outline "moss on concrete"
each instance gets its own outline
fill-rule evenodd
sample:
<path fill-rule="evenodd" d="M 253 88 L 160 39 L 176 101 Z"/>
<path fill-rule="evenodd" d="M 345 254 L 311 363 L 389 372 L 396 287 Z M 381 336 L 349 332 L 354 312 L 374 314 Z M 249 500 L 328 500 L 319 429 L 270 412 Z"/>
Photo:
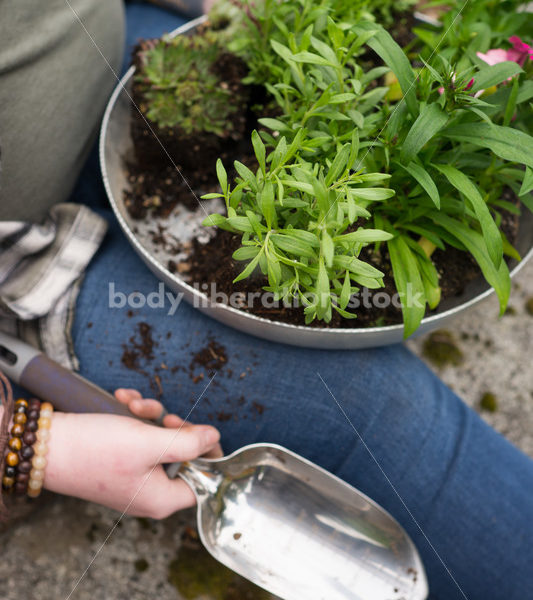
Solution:
<path fill-rule="evenodd" d="M 492 413 L 494 413 L 498 411 L 499 404 L 498 399 L 494 393 L 490 392 L 485 392 L 481 398 L 480 403 L 480 408 L 485 411 Z"/>
<path fill-rule="evenodd" d="M 139 573 L 143 573 L 144 572 L 149 568 L 149 564 L 147 560 L 144 558 L 140 558 L 135 561 L 134 566 L 135 570 Z"/>
<path fill-rule="evenodd" d="M 424 342 L 423 347 L 423 355 L 432 363 L 438 367 L 443 367 L 449 365 L 453 365 L 457 366 L 463 363 L 464 359 L 463 353 L 452 333 L 447 330 L 437 330 L 429 335 Z"/>
<path fill-rule="evenodd" d="M 203 547 L 199 542 L 193 542 L 189 539 L 184 541 L 176 557 L 168 566 L 168 580 L 178 591 L 185 600 L 207 599 L 212 600 L 275 600 L 276 597 L 249 582 L 215 560 Z"/>

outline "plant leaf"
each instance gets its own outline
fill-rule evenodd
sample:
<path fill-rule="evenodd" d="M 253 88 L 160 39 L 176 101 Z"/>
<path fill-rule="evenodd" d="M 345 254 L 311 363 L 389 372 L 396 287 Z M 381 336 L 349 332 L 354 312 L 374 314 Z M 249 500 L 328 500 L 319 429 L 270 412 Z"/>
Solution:
<path fill-rule="evenodd" d="M 360 227 L 357 231 L 352 232 L 339 236 L 333 238 L 335 242 L 364 243 L 369 243 L 381 241 L 387 241 L 392 239 L 393 235 L 382 230 L 376 229 L 368 229 Z"/>
<path fill-rule="evenodd" d="M 347 162 L 347 168 L 352 169 L 357 158 L 359 151 L 359 132 L 355 127 L 352 133 L 350 147 L 350 151 L 349 156 Z"/>
<path fill-rule="evenodd" d="M 440 209 L 440 196 L 437 187 L 428 172 L 420 165 L 414 162 L 410 162 L 407 166 L 397 163 L 405 170 L 419 183 L 429 196 L 437 208 Z"/>
<path fill-rule="evenodd" d="M 313 192 L 317 200 L 318 205 L 320 208 L 320 210 L 326 217 L 329 216 L 329 210 L 330 206 L 329 199 L 329 190 L 326 186 L 322 178 L 318 179 L 314 179 L 312 184 Z"/>
<path fill-rule="evenodd" d="M 221 159 L 219 158 L 216 163 L 216 169 L 217 177 L 225 197 L 227 194 L 228 188 L 227 173 L 225 169 Z"/>
<path fill-rule="evenodd" d="M 260 195 L 260 200 L 261 210 L 266 222 L 268 228 L 276 227 L 277 223 L 275 205 L 274 189 L 271 181 L 267 181 Z"/>
<path fill-rule="evenodd" d="M 383 273 L 371 265 L 353 256 L 336 255 L 333 260 L 333 267 L 347 270 L 359 276 L 362 276 L 374 279 L 379 279 L 383 277 Z"/>
<path fill-rule="evenodd" d="M 480 193 L 477 187 L 467 176 L 457 169 L 449 165 L 434 165 L 438 170 L 445 175 L 449 182 L 462 194 L 469 200 L 473 207 L 477 218 L 480 224 L 489 254 L 496 268 L 499 268 L 501 262 L 503 257 L 503 246 L 501 236 L 499 230 L 494 221 L 487 205 Z"/>
<path fill-rule="evenodd" d="M 257 131 L 255 129 L 252 133 L 252 142 L 254 150 L 255 155 L 257 159 L 264 176 L 266 170 L 266 150 L 264 145 Z"/>
<path fill-rule="evenodd" d="M 308 243 L 302 240 L 288 235 L 278 234 L 272 234 L 270 240 L 280 249 L 298 257 L 304 257 L 312 259 L 316 259 L 316 255 Z"/>
<path fill-rule="evenodd" d="M 263 255 L 262 249 L 256 256 L 256 257 L 252 259 L 239 275 L 232 281 L 235 283 L 244 279 L 251 275 L 257 266 L 262 255 Z"/>
<path fill-rule="evenodd" d="M 440 130 L 444 127 L 448 120 L 447 114 L 436 104 L 429 104 L 424 107 L 409 131 L 404 141 L 400 155 L 401 161 L 405 164 L 409 164 L 427 142 Z"/>
<path fill-rule="evenodd" d="M 265 118 L 267 117 L 258 119 L 259 123 L 264 126 L 275 131 L 279 131 L 281 132 L 287 130 L 291 130 L 285 123 L 280 120 L 272 118 Z"/>
<path fill-rule="evenodd" d="M 207 216 L 202 222 L 202 226 L 209 227 L 215 226 L 228 231 L 234 232 L 235 230 L 227 221 L 226 217 L 218 213 L 214 213 Z"/>
<path fill-rule="evenodd" d="M 304 51 L 293 55 L 292 58 L 295 62 L 325 66 L 335 67 L 336 65 L 327 60 L 321 56 L 308 51 Z"/>
<path fill-rule="evenodd" d="M 522 259 L 519 253 L 509 241 L 503 232 L 501 232 L 503 244 L 504 252 L 505 255 L 515 259 L 520 262 Z"/>
<path fill-rule="evenodd" d="M 477 115 L 490 126 L 494 125 L 493 124 L 489 116 L 480 109 L 479 109 L 474 106 L 471 106 L 466 109 L 469 111 L 476 114 Z"/>
<path fill-rule="evenodd" d="M 320 55 L 331 63 L 338 66 L 339 64 L 337 57 L 334 50 L 329 45 L 318 38 L 313 36 L 311 39 L 311 44 Z"/>
<path fill-rule="evenodd" d="M 255 257 L 260 252 L 260 248 L 256 246 L 243 246 L 234 251 L 232 256 L 234 259 L 240 261 L 249 260 Z"/>
<path fill-rule="evenodd" d="M 279 141 L 276 146 L 274 150 L 270 155 L 271 165 L 270 171 L 275 171 L 279 166 L 283 164 L 287 151 L 287 146 L 286 139 L 283 135 Z M 279 186 L 279 178 L 275 177 Z"/>
<path fill-rule="evenodd" d="M 515 113 L 517 101 L 518 93 L 520 88 L 519 83 L 519 78 L 514 78 L 512 86 L 508 101 L 505 108 L 504 120 L 503 125 L 505 126 L 509 126 Z"/>
<path fill-rule="evenodd" d="M 322 233 L 321 244 L 321 248 L 327 267 L 331 267 L 332 266 L 335 249 L 333 241 L 331 237 L 325 229 Z"/>
<path fill-rule="evenodd" d="M 367 45 L 374 50 L 391 69 L 397 77 L 404 95 L 404 99 L 409 111 L 413 116 L 417 114 L 417 102 L 415 94 L 415 74 L 407 57 L 402 48 L 397 44 L 389 33 L 380 26 L 374 36 L 367 41 Z M 369 31 L 376 28 L 375 23 L 362 23 L 358 25 L 358 29 Z"/>
<path fill-rule="evenodd" d="M 290 49 L 271 38 L 270 43 L 275 52 L 289 64 L 292 64 L 293 60 L 293 56 Z"/>
<path fill-rule="evenodd" d="M 516 75 L 523 72 L 523 70 L 516 62 L 510 61 L 506 61 L 490 66 L 488 65 L 482 68 L 475 74 L 474 83 L 471 89 L 472 94 L 499 84 Z"/>
<path fill-rule="evenodd" d="M 346 273 L 339 300 L 339 304 L 341 309 L 345 309 L 349 302 L 351 297 L 351 281 L 348 270 Z"/>
<path fill-rule="evenodd" d="M 530 194 L 526 194 L 522 196 L 521 196 L 520 200 L 532 213 L 533 211 L 533 198 Z"/>
<path fill-rule="evenodd" d="M 275 255 L 275 250 L 269 245 L 268 257 L 267 268 L 267 272 L 269 284 L 274 290 L 278 288 L 282 275 L 281 266 L 279 260 Z"/>
<path fill-rule="evenodd" d="M 253 233 L 253 228 L 248 218 L 241 216 L 236 216 L 232 217 L 228 217 L 226 220 L 229 225 L 235 229 L 242 232 Z"/>
<path fill-rule="evenodd" d="M 391 189 L 387 188 L 350 188 L 350 194 L 358 198 L 365 200 L 380 201 L 388 199 L 395 195 L 395 191 Z"/>
<path fill-rule="evenodd" d="M 525 170 L 524 176 L 520 190 L 518 195 L 521 197 L 533 191 L 533 171 L 531 168 L 527 167 Z"/>
<path fill-rule="evenodd" d="M 319 248 L 320 246 L 320 242 L 317 236 L 313 233 L 305 230 L 297 229 L 288 229 L 280 231 L 290 237 L 295 237 L 303 241 L 312 247 Z"/>
<path fill-rule="evenodd" d="M 347 164 L 348 159 L 350 154 L 350 144 L 345 144 L 341 149 L 336 155 L 330 168 L 325 179 L 326 186 L 329 186 L 336 181 L 338 177 L 344 170 Z"/>
<path fill-rule="evenodd" d="M 255 192 L 257 191 L 257 184 L 256 177 L 252 171 L 242 163 L 238 161 L 234 161 L 234 166 L 238 174 L 249 187 Z"/>
<path fill-rule="evenodd" d="M 294 180 L 288 180 L 284 179 L 280 181 L 284 186 L 293 188 L 308 194 L 313 195 L 314 193 L 314 189 L 312 184 L 301 182 Z"/>
<path fill-rule="evenodd" d="M 396 287 L 402 302 L 402 312 L 404 320 L 404 338 L 411 336 L 419 326 L 425 314 L 426 298 L 425 291 L 417 259 L 401 235 L 399 235 L 388 241 L 388 246 Z"/>
<path fill-rule="evenodd" d="M 346 102 L 350 102 L 352 100 L 356 98 L 356 95 L 352 93 L 340 93 L 332 96 L 329 101 L 329 104 L 341 104 Z"/>
<path fill-rule="evenodd" d="M 533 138 L 529 135 L 517 129 L 495 125 L 490 126 L 485 123 L 463 123 L 463 124 L 446 128 L 442 132 L 443 136 L 456 141 L 470 143 L 482 147 L 488 148 L 495 154 L 501 158 L 526 165 L 533 168 Z"/>
<path fill-rule="evenodd" d="M 432 212 L 430 216 L 437 224 L 441 226 L 460 241 L 474 257 L 482 271 L 484 276 L 487 281 L 495 290 L 500 302 L 500 315 L 503 315 L 508 302 L 511 288 L 511 283 L 509 271 L 506 262 L 502 260 L 498 269 L 488 255 L 486 245 L 482 236 L 477 232 L 471 229 L 459 220 L 450 217 L 439 212 Z"/>
<path fill-rule="evenodd" d="M 316 283 L 317 305 L 317 315 L 319 319 L 324 318 L 331 309 L 331 299 L 329 278 L 325 266 L 323 257 L 320 257 L 319 261 L 318 274 Z"/>

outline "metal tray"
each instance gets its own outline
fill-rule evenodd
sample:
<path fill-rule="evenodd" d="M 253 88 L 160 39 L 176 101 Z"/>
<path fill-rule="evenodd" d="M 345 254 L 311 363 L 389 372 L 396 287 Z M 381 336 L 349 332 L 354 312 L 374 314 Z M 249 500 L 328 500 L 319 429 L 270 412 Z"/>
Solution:
<path fill-rule="evenodd" d="M 131 67 L 117 85 L 110 99 L 102 121 L 99 151 L 104 184 L 111 205 L 120 225 L 132 246 L 153 273 L 172 290 L 183 294 L 184 299 L 212 318 L 244 332 L 269 340 L 299 346 L 328 349 L 355 349 L 387 345 L 401 342 L 403 338 L 403 325 L 363 328 L 319 328 L 291 325 L 262 318 L 224 304 L 213 302 L 200 290 L 180 275 L 171 273 L 166 267 L 169 258 L 180 260 L 179 256 L 165 255 L 161 248 L 152 243 L 149 231 L 154 229 L 154 220 L 143 222 L 133 220 L 124 205 L 123 196 L 129 185 L 126 175 L 125 160 L 132 156 L 133 142 L 130 133 L 131 98 L 130 91 L 134 67 Z M 417 335 L 442 327 L 456 316 L 494 293 L 482 277 L 468 284 L 462 295 L 444 300 L 439 307 L 439 312 L 423 319 Z M 168 219 L 158 221 L 181 241 L 189 240 L 201 230 L 200 223 L 205 215 L 203 209 L 191 212 L 179 206 Z M 515 275 L 533 254 L 533 215 L 526 209 L 521 219 L 517 248 L 523 259 L 519 264 L 513 263 L 511 274 Z M 206 17 L 200 17 L 173 31 L 171 35 L 188 34 L 205 21 Z M 202 202 L 207 212 L 217 210 L 216 202 Z"/>

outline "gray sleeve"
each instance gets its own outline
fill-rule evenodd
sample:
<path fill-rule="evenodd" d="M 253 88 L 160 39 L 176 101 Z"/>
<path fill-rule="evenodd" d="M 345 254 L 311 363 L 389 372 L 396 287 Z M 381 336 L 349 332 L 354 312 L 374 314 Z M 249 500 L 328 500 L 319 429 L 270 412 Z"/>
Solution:
<path fill-rule="evenodd" d="M 96 136 L 100 119 L 109 95 L 116 83 L 114 72 L 120 71 L 124 42 L 124 16 L 122 0 L 48 0 L 44 3 L 18 0 L 0 0 L 0 138 L 2 149 L 2 173 L 0 183 L 0 220 L 41 221 L 53 205 L 68 198 Z"/>

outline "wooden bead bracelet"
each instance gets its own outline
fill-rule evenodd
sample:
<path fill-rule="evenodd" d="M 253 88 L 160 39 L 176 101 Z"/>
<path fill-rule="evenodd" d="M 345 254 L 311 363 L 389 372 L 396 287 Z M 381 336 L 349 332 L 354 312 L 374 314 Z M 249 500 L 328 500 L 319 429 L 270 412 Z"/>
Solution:
<path fill-rule="evenodd" d="M 40 412 L 40 416 L 38 420 L 38 428 L 36 434 L 36 440 L 33 446 L 32 468 L 29 474 L 28 488 L 27 493 L 29 497 L 34 498 L 40 495 L 44 480 L 45 472 L 45 468 L 47 464 L 46 455 L 48 451 L 48 442 L 50 438 L 50 431 L 53 412 L 53 407 L 51 403 L 46 402 L 41 404 Z"/>
<path fill-rule="evenodd" d="M 31 460 L 34 455 L 34 450 L 33 446 L 36 441 L 36 433 L 38 429 L 38 421 L 40 417 L 41 407 L 40 401 L 36 399 L 29 400 L 28 413 L 28 420 L 26 424 L 26 430 L 22 438 L 23 445 L 19 453 L 21 461 L 18 467 L 18 471 L 16 479 L 15 492 L 18 495 L 24 495 L 28 490 L 28 486 L 30 479 L 30 472 L 32 468 Z"/>
<path fill-rule="evenodd" d="M 53 415 L 53 407 L 49 402 L 42 403 L 36 399 L 29 400 L 20 399 L 15 402 L 15 413 L 11 430 L 11 437 L 8 443 L 8 452 L 5 458 L 5 467 L 2 479 L 2 488 L 8 492 L 15 491 L 19 496 L 27 493 L 29 497 L 36 498 L 41 492 L 44 479 L 44 472 L 47 462 L 45 457 L 48 451 L 48 441 L 50 437 L 51 420 Z"/>
<path fill-rule="evenodd" d="M 9 492 L 12 491 L 15 484 L 18 471 L 18 466 L 20 461 L 19 452 L 22 448 L 22 439 L 25 432 L 25 426 L 27 422 L 27 417 L 26 412 L 28 408 L 28 402 L 24 399 L 18 399 L 15 403 L 15 413 L 13 417 L 13 425 L 10 432 L 11 436 L 8 442 L 8 452 L 5 458 L 5 467 L 2 482 L 2 489 Z"/>

